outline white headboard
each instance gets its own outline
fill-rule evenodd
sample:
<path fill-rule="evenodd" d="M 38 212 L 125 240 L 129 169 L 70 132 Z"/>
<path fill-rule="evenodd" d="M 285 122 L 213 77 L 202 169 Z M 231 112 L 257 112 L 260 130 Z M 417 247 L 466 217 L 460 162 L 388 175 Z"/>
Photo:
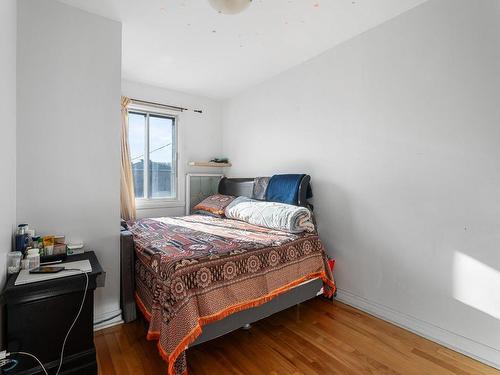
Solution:
<path fill-rule="evenodd" d="M 186 210 L 185 214 L 188 215 L 192 213 L 192 208 L 204 199 L 209 196 L 217 193 L 219 182 L 224 176 L 223 174 L 195 173 L 188 173 L 186 176 L 186 207 L 185 205 Z"/>

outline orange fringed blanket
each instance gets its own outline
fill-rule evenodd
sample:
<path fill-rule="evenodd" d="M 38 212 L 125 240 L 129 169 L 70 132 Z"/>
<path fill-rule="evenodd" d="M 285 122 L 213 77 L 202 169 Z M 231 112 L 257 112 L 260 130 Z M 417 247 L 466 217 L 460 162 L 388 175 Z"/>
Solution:
<path fill-rule="evenodd" d="M 255 226 L 237 221 L 196 215 L 182 218 L 143 219 L 129 223 L 129 229 L 133 232 L 137 251 L 136 276 L 136 302 L 149 323 L 147 339 L 158 340 L 158 348 L 162 357 L 168 364 L 168 375 L 182 375 L 187 373 L 185 350 L 201 333 L 203 325 L 222 319 L 230 314 L 262 304 L 307 280 L 321 278 L 324 283 L 325 294 L 330 297 L 335 290 L 332 274 L 327 264 L 324 249 L 316 234 L 296 235 Z"/>

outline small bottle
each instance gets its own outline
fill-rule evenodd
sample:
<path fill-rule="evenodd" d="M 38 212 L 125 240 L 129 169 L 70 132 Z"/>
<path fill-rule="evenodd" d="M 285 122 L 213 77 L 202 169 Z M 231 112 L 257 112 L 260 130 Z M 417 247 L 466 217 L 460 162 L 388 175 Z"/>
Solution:
<path fill-rule="evenodd" d="M 33 248 L 37 248 L 39 249 L 39 253 L 41 257 L 45 255 L 44 252 L 42 239 L 40 236 L 36 236 L 34 237 L 33 238 Z"/>

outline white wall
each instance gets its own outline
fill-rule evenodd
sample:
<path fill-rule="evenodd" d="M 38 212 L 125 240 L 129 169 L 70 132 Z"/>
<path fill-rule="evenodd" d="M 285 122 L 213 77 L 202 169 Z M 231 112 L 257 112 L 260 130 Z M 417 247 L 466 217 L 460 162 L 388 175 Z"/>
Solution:
<path fill-rule="evenodd" d="M 336 274 L 340 298 L 455 348 L 500 366 L 500 147 L 500 2 L 493 0 L 432 0 L 424 4 L 226 102 L 223 108 L 224 128 L 223 151 L 233 161 L 232 176 L 254 176 L 288 172 L 304 172 L 311 175 L 321 236 L 330 255 L 337 259 Z"/>
<path fill-rule="evenodd" d="M 15 226 L 16 204 L 16 32 L 16 0 L 5 0 L 0 2 L 0 112 L 1 116 L 0 127 L 1 134 L 0 159 L 0 289 L 4 286 L 6 274 L 6 253 L 12 249 L 12 234 Z M 0 323 L 0 344 L 2 342 L 3 328 L 3 323 Z M 3 321 L 0 310 L 0 322 Z"/>
<path fill-rule="evenodd" d="M 0 149 L 0 173 L 1 179 L 0 190 L 0 287 L 3 287 L 6 273 L 6 253 L 10 251 L 12 246 L 12 235 L 15 223 L 16 185 L 16 81 L 16 0 L 0 1 L 0 102 L 2 145 Z"/>
<path fill-rule="evenodd" d="M 68 6 L 52 0 L 19 0 L 18 5 L 18 90 L 17 169 L 17 221 L 28 223 L 42 233 L 64 234 L 70 239 L 81 238 L 89 248 L 95 251 L 107 275 L 105 288 L 96 290 L 95 314 L 97 320 L 119 310 L 119 265 L 116 260 L 119 255 L 119 196 L 121 52 L 121 24 Z"/>
<path fill-rule="evenodd" d="M 178 174 L 179 178 L 179 197 L 182 203 L 174 206 L 149 209 L 140 209 L 136 212 L 138 217 L 184 216 L 185 205 L 185 174 L 197 172 L 206 173 L 222 173 L 220 168 L 199 168 L 187 166 L 189 161 L 204 161 L 221 156 L 222 147 L 221 102 L 216 100 L 203 97 L 190 95 L 131 81 L 122 81 L 122 91 L 123 95 L 131 98 L 176 106 L 192 109 L 202 109 L 202 114 L 191 111 L 185 111 L 178 114 L 179 146 Z"/>

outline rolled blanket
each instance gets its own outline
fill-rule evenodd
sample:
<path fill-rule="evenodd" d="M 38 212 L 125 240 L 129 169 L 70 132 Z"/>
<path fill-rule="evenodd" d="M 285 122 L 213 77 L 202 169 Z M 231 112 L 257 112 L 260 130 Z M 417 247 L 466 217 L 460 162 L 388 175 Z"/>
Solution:
<path fill-rule="evenodd" d="M 226 207 L 225 212 L 226 217 L 246 222 L 255 225 L 288 232 L 292 233 L 309 232 L 313 232 L 315 229 L 309 209 L 282 203 L 274 202 L 259 201 L 244 197 L 239 197 Z"/>

